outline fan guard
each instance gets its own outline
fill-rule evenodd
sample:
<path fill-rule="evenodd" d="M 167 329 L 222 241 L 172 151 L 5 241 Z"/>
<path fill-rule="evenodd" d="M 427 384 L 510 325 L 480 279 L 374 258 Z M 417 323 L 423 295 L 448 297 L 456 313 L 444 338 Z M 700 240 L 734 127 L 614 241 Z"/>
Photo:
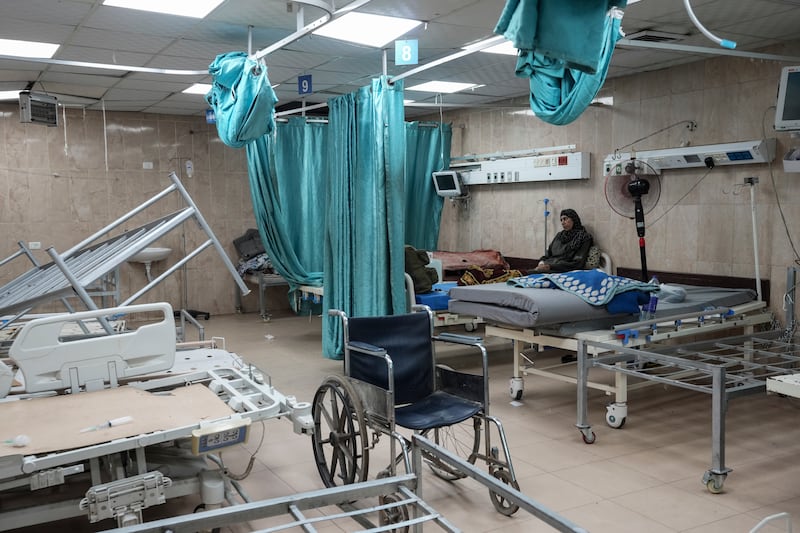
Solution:
<path fill-rule="evenodd" d="M 604 189 L 606 199 L 610 207 L 618 214 L 628 218 L 633 219 L 635 215 L 635 204 L 633 195 L 630 192 L 628 186 L 631 182 L 637 179 L 649 182 L 649 190 L 647 194 L 641 195 L 642 208 L 645 214 L 649 213 L 657 204 L 660 198 L 661 190 L 661 181 L 658 175 L 639 176 L 635 175 L 610 175 L 606 177 Z"/>

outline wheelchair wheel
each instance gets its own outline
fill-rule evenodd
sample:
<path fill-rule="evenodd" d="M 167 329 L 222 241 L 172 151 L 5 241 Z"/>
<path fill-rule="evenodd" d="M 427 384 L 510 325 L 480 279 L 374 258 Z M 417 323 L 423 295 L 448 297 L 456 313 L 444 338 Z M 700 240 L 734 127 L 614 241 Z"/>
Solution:
<path fill-rule="evenodd" d="M 349 484 L 365 481 L 368 474 L 367 428 L 364 419 L 364 411 L 358 396 L 347 379 L 336 376 L 327 377 L 317 390 L 313 399 L 312 410 L 314 429 L 312 436 L 312 442 L 315 461 L 322 480 L 326 487 Z"/>
<path fill-rule="evenodd" d="M 406 505 L 401 505 L 388 509 L 384 509 L 379 512 L 379 524 L 383 526 L 400 523 L 409 520 L 409 513 Z M 390 494 L 379 497 L 379 505 L 391 505 L 405 500 L 400 494 Z M 397 533 L 406 533 L 410 530 L 408 526 L 401 527 L 388 530 Z"/>
<path fill-rule="evenodd" d="M 512 516 L 520 507 L 516 504 L 511 502 L 499 494 L 490 490 L 490 497 L 493 505 L 498 512 L 506 516 Z M 491 472 L 494 477 L 503 483 L 509 485 L 519 491 L 519 485 L 516 480 L 512 480 L 509 471 L 502 469 L 496 469 Z"/>
<path fill-rule="evenodd" d="M 433 442 L 472 464 L 475 464 L 480 447 L 481 428 L 482 422 L 481 418 L 477 416 L 455 425 L 432 429 L 427 435 Z M 425 459 L 434 474 L 443 479 L 453 481 L 465 477 L 465 475 L 437 458 L 425 453 Z"/>

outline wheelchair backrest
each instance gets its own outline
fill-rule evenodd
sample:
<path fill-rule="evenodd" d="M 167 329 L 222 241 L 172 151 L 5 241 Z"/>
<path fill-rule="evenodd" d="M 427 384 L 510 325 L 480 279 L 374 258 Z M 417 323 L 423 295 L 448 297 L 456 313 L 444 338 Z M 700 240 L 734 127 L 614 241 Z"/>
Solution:
<path fill-rule="evenodd" d="M 415 312 L 409 314 L 375 317 L 350 317 L 348 323 L 348 337 L 344 343 L 356 341 L 364 342 L 385 349 L 391 358 L 394 366 L 395 404 L 413 403 L 432 393 L 434 385 L 433 368 L 434 364 L 430 317 L 427 312 Z M 385 362 L 382 358 L 349 351 L 349 376 L 388 390 L 388 376 Z"/>

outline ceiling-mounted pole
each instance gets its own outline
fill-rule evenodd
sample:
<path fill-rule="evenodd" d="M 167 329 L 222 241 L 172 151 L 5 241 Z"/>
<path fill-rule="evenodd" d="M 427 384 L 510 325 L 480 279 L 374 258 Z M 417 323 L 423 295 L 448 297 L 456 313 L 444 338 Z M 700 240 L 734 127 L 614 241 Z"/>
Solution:
<path fill-rule="evenodd" d="M 248 25 L 248 40 L 247 51 L 248 55 L 252 55 L 253 45 L 253 30 L 254 26 L 252 25 Z"/>
<path fill-rule="evenodd" d="M 388 64 L 387 53 L 387 49 L 384 48 L 382 51 L 382 74 L 385 76 L 389 75 L 388 74 Z"/>
<path fill-rule="evenodd" d="M 504 36 L 496 36 L 475 45 L 469 46 L 461 51 L 430 62 L 405 72 L 397 76 L 392 77 L 389 81 L 391 83 L 437 66 L 474 53 L 493 46 L 497 45 L 506 40 Z"/>

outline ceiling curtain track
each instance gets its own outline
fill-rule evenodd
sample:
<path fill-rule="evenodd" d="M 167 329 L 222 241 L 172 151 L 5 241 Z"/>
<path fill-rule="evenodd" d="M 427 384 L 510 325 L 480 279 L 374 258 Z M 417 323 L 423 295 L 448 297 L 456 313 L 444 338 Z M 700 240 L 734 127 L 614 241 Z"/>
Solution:
<path fill-rule="evenodd" d="M 327 191 L 323 315 L 323 356 L 340 360 L 343 352 L 341 321 L 326 312 L 331 309 L 339 309 L 351 316 L 379 316 L 406 312 L 404 273 L 404 182 L 406 143 L 403 109 L 403 83 L 390 84 L 385 76 L 353 93 L 329 99 L 329 129 L 328 150 L 329 174 Z"/>

